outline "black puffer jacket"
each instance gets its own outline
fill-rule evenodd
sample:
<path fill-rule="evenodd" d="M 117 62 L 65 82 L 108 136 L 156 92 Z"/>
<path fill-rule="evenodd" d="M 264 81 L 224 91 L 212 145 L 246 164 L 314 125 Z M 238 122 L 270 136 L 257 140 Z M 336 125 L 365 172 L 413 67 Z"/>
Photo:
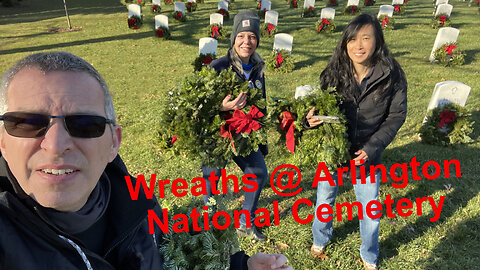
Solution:
<path fill-rule="evenodd" d="M 145 195 L 140 194 L 137 201 L 131 200 L 124 176 L 129 174 L 118 155 L 115 160 L 107 165 L 105 172 L 110 179 L 111 187 L 111 197 L 105 216 L 107 220 L 107 229 L 106 234 L 101 236 L 104 240 L 104 254 L 98 254 L 90 250 L 79 240 L 59 230 L 46 219 L 30 197 L 19 198 L 14 191 L 12 183 L 16 183 L 12 176 L 4 159 L 0 157 L 0 269 L 11 270 L 60 269 L 64 270 L 75 269 L 112 269 L 159 270 L 163 269 L 163 263 L 158 252 L 158 244 L 161 240 L 161 229 L 155 228 L 155 238 L 148 231 L 147 210 L 154 209 L 159 217 L 162 214 L 156 199 L 148 200 Z M 246 269 L 247 256 L 242 252 L 231 257 L 231 269 Z"/>

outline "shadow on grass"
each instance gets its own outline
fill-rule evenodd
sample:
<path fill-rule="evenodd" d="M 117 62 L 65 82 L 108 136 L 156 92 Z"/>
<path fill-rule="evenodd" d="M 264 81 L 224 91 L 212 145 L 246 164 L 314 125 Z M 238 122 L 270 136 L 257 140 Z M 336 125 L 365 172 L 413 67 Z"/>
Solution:
<path fill-rule="evenodd" d="M 477 57 L 477 56 L 480 52 L 479 48 L 474 50 L 465 50 L 466 56 L 465 54 L 464 61 L 465 59 L 464 65 L 472 64 Z"/>

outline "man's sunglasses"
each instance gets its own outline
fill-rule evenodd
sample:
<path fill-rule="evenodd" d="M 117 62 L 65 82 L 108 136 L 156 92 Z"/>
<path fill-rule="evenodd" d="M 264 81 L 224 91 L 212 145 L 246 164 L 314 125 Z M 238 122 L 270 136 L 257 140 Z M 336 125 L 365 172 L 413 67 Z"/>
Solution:
<path fill-rule="evenodd" d="M 79 114 L 60 116 L 56 116 L 43 114 L 23 112 L 8 112 L 0 116 L 0 120 L 4 122 L 5 129 L 9 135 L 17 137 L 28 138 L 35 138 L 44 136 L 50 126 L 51 120 L 53 118 L 59 118 L 63 119 L 64 125 L 70 136 L 80 138 L 93 138 L 102 136 L 105 130 L 106 124 L 115 124 L 115 120 L 108 119 L 102 116 L 95 115 Z"/>

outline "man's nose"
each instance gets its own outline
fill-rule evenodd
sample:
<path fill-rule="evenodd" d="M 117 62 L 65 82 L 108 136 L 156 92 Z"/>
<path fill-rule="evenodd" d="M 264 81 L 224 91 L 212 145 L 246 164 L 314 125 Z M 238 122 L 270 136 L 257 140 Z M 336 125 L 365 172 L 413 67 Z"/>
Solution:
<path fill-rule="evenodd" d="M 64 121 L 65 120 L 56 118 L 57 119 L 52 119 L 49 127 L 42 141 L 41 146 L 43 149 L 57 155 L 60 155 L 67 151 L 73 147 L 73 141 L 65 126 Z"/>

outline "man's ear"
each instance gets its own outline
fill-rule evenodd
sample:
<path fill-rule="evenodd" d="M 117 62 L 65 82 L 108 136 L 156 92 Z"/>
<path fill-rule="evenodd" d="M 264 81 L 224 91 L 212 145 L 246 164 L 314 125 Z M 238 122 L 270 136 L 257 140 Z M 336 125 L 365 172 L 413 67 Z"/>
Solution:
<path fill-rule="evenodd" d="M 114 125 L 113 128 L 111 151 L 109 159 L 109 162 L 112 162 L 114 160 L 118 153 L 122 138 L 122 131 L 121 126 L 117 125 Z"/>
<path fill-rule="evenodd" d="M 4 127 L 0 127 L 0 152 L 1 150 L 0 156 L 3 156 L 5 159 L 5 153 L 6 153 L 5 149 L 4 134 L 5 130 Z"/>

